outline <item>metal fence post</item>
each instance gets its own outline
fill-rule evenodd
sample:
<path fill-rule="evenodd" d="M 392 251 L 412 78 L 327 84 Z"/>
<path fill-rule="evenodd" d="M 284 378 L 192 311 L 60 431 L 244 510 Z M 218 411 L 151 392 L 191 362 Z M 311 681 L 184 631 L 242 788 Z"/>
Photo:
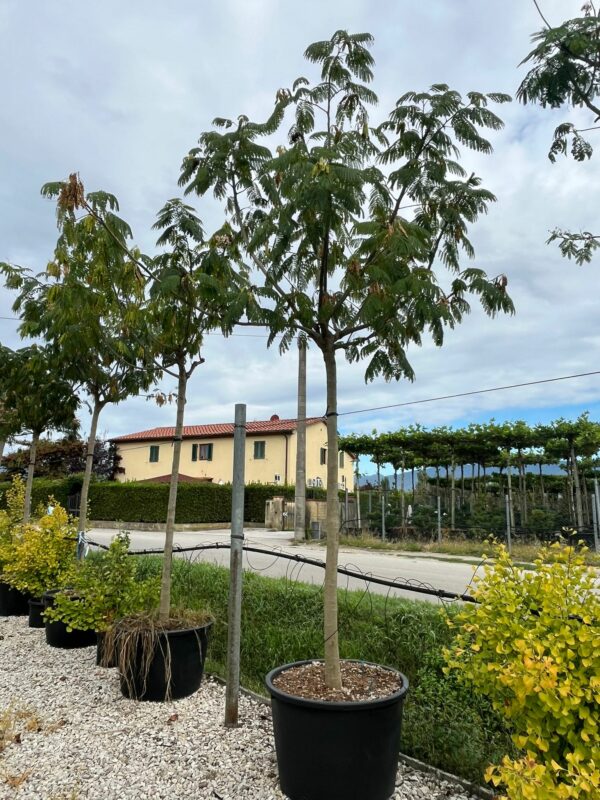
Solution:
<path fill-rule="evenodd" d="M 594 549 L 596 553 L 600 553 L 600 533 L 599 529 L 600 523 L 600 507 L 598 504 L 598 498 L 596 494 L 591 495 L 592 507 L 593 524 L 594 542 Z"/>
<path fill-rule="evenodd" d="M 437 529 L 438 543 L 442 544 L 442 537 L 441 514 L 441 499 L 438 493 L 437 500 Z"/>
<path fill-rule="evenodd" d="M 505 496 L 506 529 L 507 543 L 507 548 L 510 555 L 512 548 L 511 535 L 510 512 L 510 508 L 509 497 L 507 493 Z"/>
<path fill-rule="evenodd" d="M 244 532 L 244 478 L 246 427 L 246 404 L 235 404 L 234 444 L 232 496 L 231 546 L 230 555 L 230 582 L 228 616 L 227 665 L 226 697 L 225 708 L 225 726 L 230 727 L 238 725 L 238 707 L 240 684 L 241 601 L 242 597 L 242 567 Z"/>

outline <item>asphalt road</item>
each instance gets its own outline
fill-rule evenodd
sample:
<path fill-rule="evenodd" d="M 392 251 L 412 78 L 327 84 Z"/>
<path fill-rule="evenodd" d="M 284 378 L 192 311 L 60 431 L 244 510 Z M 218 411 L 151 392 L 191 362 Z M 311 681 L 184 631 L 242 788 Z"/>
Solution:
<path fill-rule="evenodd" d="M 339 564 L 373 577 L 380 577 L 416 586 L 424 585 L 461 594 L 467 590 L 476 569 L 472 564 L 431 557 L 426 555 L 373 551 L 351 548 L 340 548 Z M 325 570 L 317 566 L 299 563 L 270 555 L 244 552 L 244 568 L 272 577 L 286 577 L 291 580 L 322 584 Z M 290 532 L 273 532 L 262 529 L 245 529 L 246 544 L 281 552 L 305 556 L 325 562 L 325 548 L 317 544 L 293 545 Z M 177 531 L 175 535 L 175 544 L 184 547 L 206 544 L 230 542 L 229 530 Z M 163 534 L 156 531 L 130 531 L 131 550 L 162 548 Z M 369 590 L 376 593 L 418 599 L 438 603 L 440 599 L 403 588 L 392 588 L 368 582 Z M 181 557 L 229 566 L 229 549 L 181 553 Z M 108 544 L 115 534 L 114 530 L 95 528 L 88 533 L 88 540 Z M 366 584 L 362 579 L 339 575 L 339 588 L 364 590 Z"/>

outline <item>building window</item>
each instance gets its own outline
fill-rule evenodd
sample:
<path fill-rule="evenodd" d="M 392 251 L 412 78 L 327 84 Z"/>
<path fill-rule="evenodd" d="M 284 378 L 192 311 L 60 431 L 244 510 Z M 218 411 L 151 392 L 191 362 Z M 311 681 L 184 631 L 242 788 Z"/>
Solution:
<path fill-rule="evenodd" d="M 265 459 L 266 441 L 254 441 L 254 459 L 258 460 L 261 459 Z"/>
<path fill-rule="evenodd" d="M 150 448 L 150 452 L 149 459 L 150 463 L 155 463 L 159 461 L 159 446 L 155 445 L 151 445 Z"/>
<path fill-rule="evenodd" d="M 327 449 L 325 448 L 320 448 L 320 464 L 324 466 L 327 462 Z"/>
<path fill-rule="evenodd" d="M 192 453 L 191 458 L 192 462 L 194 462 L 198 460 L 198 445 L 193 443 L 192 448 Z"/>
<path fill-rule="evenodd" d="M 199 460 L 212 461 L 213 453 L 213 444 L 211 443 L 209 444 L 203 444 L 199 445 Z"/>
<path fill-rule="evenodd" d="M 345 452 L 341 451 L 339 453 L 339 468 L 344 468 L 344 453 Z"/>

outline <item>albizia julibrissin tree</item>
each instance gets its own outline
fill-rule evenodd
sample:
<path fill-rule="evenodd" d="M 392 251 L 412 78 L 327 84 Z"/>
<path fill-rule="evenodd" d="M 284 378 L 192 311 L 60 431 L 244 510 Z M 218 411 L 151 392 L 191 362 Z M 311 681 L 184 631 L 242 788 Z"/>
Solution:
<path fill-rule="evenodd" d="M 513 311 L 504 276 L 490 278 L 476 266 L 463 267 L 462 260 L 475 257 L 467 229 L 495 198 L 474 174 L 468 174 L 459 163 L 459 145 L 486 154 L 493 150 L 482 129 L 499 130 L 503 123 L 487 106 L 508 101 L 507 95 L 471 92 L 464 97 L 440 83 L 426 92 L 405 92 L 382 122 L 372 124 L 367 110 L 378 101 L 369 85 L 373 78 L 372 35 L 338 31 L 328 40 L 311 44 L 304 55 L 321 70 L 316 84 L 301 76 L 290 88 L 277 91 L 275 109 L 266 123 L 257 125 L 244 116 L 215 120 L 216 129 L 201 134 L 198 146 L 184 159 L 180 180 L 188 193 L 212 193 L 223 206 L 223 223 L 219 234 L 242 275 L 247 275 L 247 290 L 238 294 L 249 324 L 266 324 L 270 330 L 269 344 L 277 339 L 283 351 L 300 332 L 323 353 L 327 388 L 327 556 L 324 634 L 327 685 L 341 686 L 337 627 L 338 475 L 337 415 L 337 357 L 341 353 L 351 362 L 367 358 L 366 379 L 414 377 L 406 352 L 409 344 L 420 344 L 425 334 L 441 346 L 445 327 L 455 327 L 469 310 L 468 296 L 477 296 L 488 314 Z"/>

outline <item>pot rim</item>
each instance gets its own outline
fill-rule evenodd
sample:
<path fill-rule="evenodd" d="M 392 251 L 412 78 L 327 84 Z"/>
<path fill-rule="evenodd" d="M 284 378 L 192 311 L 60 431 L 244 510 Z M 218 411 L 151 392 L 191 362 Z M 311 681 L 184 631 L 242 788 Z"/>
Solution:
<path fill-rule="evenodd" d="M 324 659 L 307 659 L 301 661 L 293 662 L 277 667 L 270 671 L 265 678 L 265 685 L 272 697 L 291 705 L 295 705 L 327 711 L 348 711 L 378 708 L 393 704 L 405 698 L 409 688 L 409 681 L 405 674 L 394 668 L 359 659 L 341 659 L 346 663 L 357 663 L 377 667 L 399 675 L 402 681 L 401 687 L 391 694 L 384 697 L 364 700 L 332 701 L 301 697 L 287 693 L 273 684 L 273 679 L 283 672 L 292 668 L 314 663 L 324 663 Z"/>
<path fill-rule="evenodd" d="M 182 636 L 187 634 L 194 633 L 210 629 L 214 623 L 214 619 L 204 624 L 193 627 L 183 629 L 167 630 L 163 630 L 158 632 L 158 636 L 167 636 L 171 637 L 176 636 Z M 117 631 L 117 633 L 124 633 L 121 631 Z"/>

